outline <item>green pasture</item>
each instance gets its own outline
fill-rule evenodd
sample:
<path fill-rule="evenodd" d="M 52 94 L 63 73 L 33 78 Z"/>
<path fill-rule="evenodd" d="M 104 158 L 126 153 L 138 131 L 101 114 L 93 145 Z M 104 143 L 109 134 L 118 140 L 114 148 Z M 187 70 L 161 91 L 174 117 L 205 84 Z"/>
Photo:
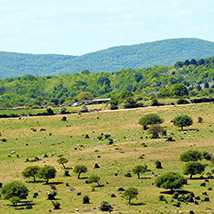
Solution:
<path fill-rule="evenodd" d="M 192 149 L 214 153 L 214 105 L 208 103 L 174 106 L 152 107 L 128 110 L 107 111 L 65 115 L 68 121 L 60 121 L 64 115 L 37 117 L 31 117 L 0 119 L 0 139 L 6 139 L 6 142 L 0 141 L 0 182 L 4 184 L 16 180 L 23 181 L 30 190 L 28 200 L 33 202 L 33 209 L 28 210 L 21 206 L 16 210 L 11 206 L 6 206 L 11 203 L 6 200 L 0 199 L 0 213 L 21 214 L 35 213 L 40 214 L 49 213 L 49 209 L 54 213 L 101 213 L 98 208 L 103 200 L 112 204 L 114 209 L 113 213 L 173 213 L 177 212 L 188 213 L 191 209 L 196 213 L 206 213 L 207 209 L 214 211 L 214 179 L 209 179 L 205 188 L 200 185 L 205 179 L 199 179 L 200 175 L 194 175 L 192 180 L 188 179 L 188 185 L 183 186 L 182 190 L 190 191 L 204 199 L 202 192 L 207 192 L 210 202 L 201 202 L 197 205 L 182 202 L 180 207 L 173 207 L 172 196 L 161 192 L 168 191 L 154 186 L 155 178 L 152 178 L 152 172 L 159 175 L 171 171 L 183 174 L 184 163 L 179 160 L 180 153 Z M 50 186 L 44 184 L 40 178 L 35 184 L 32 178 L 23 178 L 22 171 L 28 166 L 34 165 L 53 165 L 57 171 L 56 177 L 49 182 L 56 185 L 58 194 L 56 198 L 61 205 L 61 210 L 54 210 L 51 201 L 47 199 L 46 191 L 50 190 Z M 156 113 L 164 119 L 163 127 L 167 130 L 167 134 L 174 137 L 176 142 L 168 142 L 164 139 L 154 139 L 138 124 L 138 120 L 147 113 Z M 171 120 L 180 114 L 186 114 L 192 117 L 194 123 L 183 132 L 179 128 L 172 125 Z M 134 199 L 130 206 L 127 199 L 122 198 L 122 192 L 117 191 L 119 187 L 127 188 L 134 187 L 139 190 L 138 200 Z M 146 164 L 151 171 L 147 172 L 137 179 L 137 175 L 133 174 L 132 170 L 135 166 Z M 86 178 L 93 174 L 100 175 L 102 187 L 96 187 L 96 184 L 85 184 Z M 78 164 L 84 165 L 89 169 L 86 173 L 81 175 L 82 179 L 77 179 L 77 174 L 71 170 Z M 65 164 L 68 169 L 71 177 L 64 177 L 64 169 L 56 160 L 62 156 L 70 160 Z M 102 134 L 109 133 L 115 141 L 112 145 L 108 145 L 108 138 L 101 141 L 96 138 Z M 211 163 L 205 159 L 201 161 L 207 165 L 204 176 L 213 169 Z M 83 195 L 89 195 L 91 204 L 82 204 Z M 160 202 L 158 198 L 160 194 L 164 194 L 169 203 Z M 161 161 L 163 169 L 156 169 L 155 164 L 157 160 Z M 36 156 L 41 160 L 34 162 L 26 162 L 26 159 L 33 160 Z M 203 123 L 197 123 L 198 117 L 203 117 Z M 39 194 L 37 198 L 32 198 L 35 191 Z M 95 162 L 101 167 L 94 170 Z M 68 188 L 75 188 L 75 191 L 68 192 Z M 129 172 L 133 177 L 124 177 Z M 16 152 L 10 158 L 11 150 Z M 113 192 L 117 198 L 110 197 Z M 139 158 L 143 153 L 144 159 Z M 213 190 L 208 191 L 210 186 Z M 19 153 L 19 158 L 15 155 Z M 81 191 L 81 195 L 76 194 Z M 90 137 L 85 138 L 86 134 Z M 78 207 L 79 212 L 75 211 Z"/>

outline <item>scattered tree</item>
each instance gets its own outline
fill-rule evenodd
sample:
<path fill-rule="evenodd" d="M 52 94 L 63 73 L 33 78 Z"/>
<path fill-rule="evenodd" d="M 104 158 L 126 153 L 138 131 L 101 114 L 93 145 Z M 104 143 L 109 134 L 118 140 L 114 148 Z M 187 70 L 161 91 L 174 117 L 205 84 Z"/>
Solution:
<path fill-rule="evenodd" d="M 180 127 L 183 131 L 183 127 L 192 125 L 193 121 L 192 118 L 186 115 L 183 115 L 175 117 L 172 121 L 175 126 Z"/>
<path fill-rule="evenodd" d="M 174 84 L 171 88 L 171 95 L 174 96 L 181 96 L 188 95 L 188 91 L 186 87 L 183 83 L 176 83 L 178 84 Z"/>
<path fill-rule="evenodd" d="M 19 198 L 20 199 L 26 199 L 28 195 L 29 190 L 27 188 L 22 182 L 18 181 L 15 181 L 11 182 L 3 186 L 1 190 L 1 196 L 5 199 L 9 199 L 15 196 Z"/>
<path fill-rule="evenodd" d="M 81 172 L 82 173 L 86 173 L 87 171 L 87 167 L 83 165 L 76 165 L 74 169 L 74 172 L 77 173 L 78 173 L 78 179 L 80 179 Z"/>
<path fill-rule="evenodd" d="M 195 161 L 190 161 L 192 162 L 189 162 L 185 165 L 184 170 L 184 174 L 186 175 L 190 175 L 190 179 L 192 179 L 192 176 L 197 174 L 201 174 L 205 169 L 205 165 Z"/>
<path fill-rule="evenodd" d="M 68 159 L 64 158 L 65 157 L 61 157 L 56 161 L 60 164 L 62 164 L 63 168 L 66 169 L 65 165 L 64 164 L 68 162 Z"/>
<path fill-rule="evenodd" d="M 48 166 L 45 166 L 41 168 L 40 169 L 38 173 L 38 177 L 45 179 L 46 179 L 46 183 L 47 185 L 49 181 L 50 180 L 48 179 L 55 178 L 56 174 L 56 169 L 54 167 L 50 166 L 46 165 Z"/>
<path fill-rule="evenodd" d="M 155 125 L 153 125 L 149 128 L 148 133 L 148 134 L 152 134 L 152 138 L 155 139 L 159 138 L 159 134 L 161 133 L 162 135 L 164 131 L 164 128 L 157 124 Z"/>
<path fill-rule="evenodd" d="M 15 210 L 19 201 L 20 203 L 20 198 L 16 196 L 13 197 L 8 200 L 13 204 L 13 205 L 15 208 Z"/>
<path fill-rule="evenodd" d="M 186 162 L 193 161 L 197 161 L 202 159 L 202 153 L 196 150 L 190 150 L 188 151 L 187 151 L 181 154 L 180 156 L 180 160 Z"/>
<path fill-rule="evenodd" d="M 187 180 L 182 176 L 177 173 L 171 172 L 167 172 L 169 173 L 166 173 L 156 178 L 158 179 L 155 180 L 155 184 L 158 188 L 159 187 L 167 189 L 170 189 L 172 191 L 175 189 L 181 188 L 184 184 L 187 184 Z"/>
<path fill-rule="evenodd" d="M 98 184 L 98 186 L 101 186 L 99 182 L 100 178 L 98 175 L 91 175 L 88 179 L 89 184 L 90 183 L 93 183 L 94 182 Z"/>
<path fill-rule="evenodd" d="M 140 178 L 140 174 L 142 174 L 148 171 L 147 169 L 147 165 L 142 166 L 144 165 L 137 165 L 139 166 L 135 166 L 133 170 L 133 171 L 136 175 L 137 174 L 139 180 Z"/>
<path fill-rule="evenodd" d="M 77 98 L 80 103 L 83 101 L 87 100 L 91 100 L 93 97 L 93 95 L 89 92 L 80 92 L 82 93 L 78 94 Z"/>
<path fill-rule="evenodd" d="M 132 199 L 137 198 L 137 196 L 139 193 L 137 189 L 135 188 L 128 188 L 128 189 L 124 191 L 123 196 L 128 199 L 130 205 Z"/>
<path fill-rule="evenodd" d="M 36 181 L 36 177 L 38 174 L 38 172 L 40 168 L 39 166 L 30 166 L 26 168 L 22 173 L 23 176 L 26 177 L 33 177 L 35 183 Z"/>
<path fill-rule="evenodd" d="M 159 124 L 163 123 L 163 119 L 161 118 L 156 114 L 148 114 L 146 115 L 140 119 L 138 123 L 141 125 L 143 125 L 144 129 L 147 129 L 147 126 L 150 125 Z"/>

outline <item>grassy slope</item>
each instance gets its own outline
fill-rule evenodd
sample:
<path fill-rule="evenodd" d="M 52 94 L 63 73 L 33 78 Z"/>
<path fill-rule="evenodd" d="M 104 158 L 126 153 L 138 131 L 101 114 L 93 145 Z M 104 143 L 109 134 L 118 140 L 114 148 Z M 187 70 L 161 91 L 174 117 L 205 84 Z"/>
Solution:
<path fill-rule="evenodd" d="M 62 116 L 38 117 L 26 118 L 22 120 L 14 119 L 0 119 L 0 125 L 2 134 L 1 138 L 6 138 L 7 142 L 1 142 L 0 147 L 0 159 L 1 165 L 0 176 L 0 180 L 3 184 L 10 181 L 17 180 L 23 180 L 31 191 L 27 200 L 32 200 L 36 204 L 32 210 L 19 210 L 18 213 L 48 213 L 48 209 L 52 209 L 52 205 L 50 201 L 46 200 L 46 193 L 51 187 L 42 183 L 28 183 L 31 179 L 25 179 L 21 176 L 21 172 L 28 166 L 33 165 L 38 165 L 43 166 L 46 164 L 53 165 L 57 170 L 57 177 L 50 182 L 63 182 L 57 185 L 58 194 L 57 197 L 62 206 L 62 210 L 58 211 L 54 211 L 54 213 L 73 213 L 77 207 L 84 213 L 98 213 L 98 211 L 91 211 L 93 207 L 99 206 L 104 199 L 114 204 L 114 211 L 126 211 L 129 213 L 134 213 L 139 211 L 157 213 L 162 211 L 164 214 L 168 210 L 198 210 L 200 214 L 205 211 L 207 207 L 214 209 L 213 201 L 214 197 L 213 192 L 206 189 L 214 186 L 213 180 L 210 180 L 206 187 L 201 187 L 202 180 L 188 180 L 189 185 L 185 186 L 183 189 L 191 191 L 203 198 L 201 192 L 208 191 L 211 202 L 202 202 L 197 206 L 190 203 L 188 204 L 182 203 L 181 208 L 175 208 L 170 201 L 168 205 L 158 201 L 158 196 L 163 189 L 159 189 L 152 185 L 155 179 L 143 179 L 151 177 L 151 172 L 146 173 L 142 179 L 137 179 L 137 176 L 132 173 L 132 169 L 135 165 L 142 164 L 147 164 L 152 171 L 158 174 L 170 171 L 175 171 L 182 174 L 184 164 L 179 159 L 179 155 L 183 152 L 189 149 L 196 149 L 202 151 L 214 152 L 212 131 L 214 126 L 212 115 L 214 108 L 213 104 L 200 104 L 196 105 L 191 105 L 172 107 L 156 107 L 140 109 L 84 114 L 80 116 L 76 115 L 67 115 L 68 121 L 64 122 L 60 121 Z M 176 142 L 166 142 L 162 139 L 154 140 L 146 139 L 147 134 L 137 123 L 140 117 L 147 113 L 158 113 L 165 121 L 163 125 L 170 133 L 174 133 L 176 137 Z M 91 192 L 93 184 L 86 184 L 84 179 L 77 180 L 77 175 L 70 171 L 71 177 L 63 177 L 63 169 L 56 161 L 58 155 L 63 155 L 70 160 L 65 166 L 73 167 L 77 164 L 82 164 L 88 166 L 88 172 L 81 177 L 98 174 L 104 187 L 100 188 L 95 187 L 95 192 Z M 175 127 L 171 126 L 170 121 L 176 116 L 184 113 L 192 116 L 194 123 L 190 128 L 199 128 L 199 132 L 193 131 L 189 131 L 185 135 Z M 138 199 L 132 201 L 137 204 L 130 206 L 117 190 L 120 187 L 137 187 L 140 193 Z M 90 138 L 99 136 L 102 133 L 110 133 L 120 140 L 112 146 L 108 146 L 106 140 L 103 141 L 103 146 L 97 146 L 98 140 L 85 139 L 83 135 L 89 134 Z M 8 202 L 1 199 L 0 213 L 17 213 L 13 208 L 5 206 Z M 88 194 L 91 200 L 91 204 L 87 205 L 82 205 L 82 197 Z M 26 158 L 33 159 L 36 155 L 43 160 L 33 163 L 25 163 Z M 155 169 L 154 161 L 161 160 L 164 169 Z M 67 192 L 65 183 L 69 183 L 71 187 L 77 188 L 75 192 Z M 13 156 L 10 158 L 6 157 L 13 150 L 19 154 L 20 158 Z M 133 134 L 138 138 L 142 136 L 143 140 L 130 141 L 129 139 Z M 204 123 L 200 124 L 196 123 L 198 116 L 203 117 Z M 80 150 L 76 144 L 90 145 Z M 123 176 L 129 171 L 134 177 L 128 178 Z M 97 170 L 93 168 L 95 163 L 99 164 L 101 168 Z M 145 160 L 137 159 L 141 154 L 145 154 Z M 35 199 L 32 198 L 34 192 L 38 192 L 39 196 Z M 116 194 L 117 198 L 110 198 L 111 193 Z M 141 143 L 146 143 L 149 147 L 143 147 Z M 36 132 L 32 132 L 31 128 L 37 128 Z M 77 196 L 77 192 L 82 192 L 82 196 Z M 50 157 L 42 158 L 45 153 Z M 205 171 L 211 171 L 210 165 Z M 171 200 L 171 196 L 166 195 L 167 199 Z M 44 127 L 47 131 L 39 131 Z M 203 160 L 204 164 L 209 162 Z M 101 158 L 96 157 L 101 154 Z M 118 172 L 118 176 L 113 175 Z M 48 133 L 52 133 L 51 137 Z"/>

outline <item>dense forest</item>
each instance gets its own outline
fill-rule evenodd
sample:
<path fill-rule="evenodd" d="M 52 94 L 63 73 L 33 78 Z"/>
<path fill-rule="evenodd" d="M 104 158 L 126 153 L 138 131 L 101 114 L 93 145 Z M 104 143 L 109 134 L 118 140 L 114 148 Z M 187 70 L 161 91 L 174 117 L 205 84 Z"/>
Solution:
<path fill-rule="evenodd" d="M 90 70 L 91 73 L 106 72 L 111 72 L 129 68 L 134 69 L 139 69 L 156 65 L 173 65 L 177 60 L 196 59 L 210 57 L 214 56 L 214 43 L 203 40 L 182 38 L 184 39 L 172 39 L 159 41 L 128 46 L 120 46 L 111 48 L 104 50 L 86 54 L 81 56 L 56 55 L 52 54 L 45 54 L 41 55 L 2 52 L 0 52 L 0 78 L 14 77 L 26 75 L 48 76 L 78 73 L 86 69 Z"/>
<path fill-rule="evenodd" d="M 174 66 L 156 66 L 140 69 L 125 69 L 114 72 L 107 73 L 103 72 L 97 73 L 92 73 L 88 70 L 83 70 L 82 72 L 68 75 L 39 77 L 38 76 L 26 75 L 21 77 L 17 77 L 2 79 L 0 81 L 0 106 L 3 107 L 26 106 L 37 106 L 56 105 L 67 104 L 79 100 L 78 95 L 82 92 L 89 92 L 94 97 L 119 97 L 124 93 L 132 94 L 136 97 L 144 99 L 148 98 L 152 96 L 165 97 L 174 96 L 169 92 L 173 86 L 180 83 L 184 84 L 188 90 L 189 96 L 214 96 L 214 57 L 209 58 L 195 60 L 195 59 L 176 62 Z"/>

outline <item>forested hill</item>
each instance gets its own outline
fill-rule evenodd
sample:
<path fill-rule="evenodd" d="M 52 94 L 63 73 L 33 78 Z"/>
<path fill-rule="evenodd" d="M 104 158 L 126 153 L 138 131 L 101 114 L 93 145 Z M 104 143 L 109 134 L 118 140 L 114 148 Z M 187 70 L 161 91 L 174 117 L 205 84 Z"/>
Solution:
<path fill-rule="evenodd" d="M 41 77 L 28 75 L 21 77 L 17 77 L 2 79 L 0 79 L 0 107 L 29 106 L 48 106 L 62 104 L 68 104 L 77 100 L 80 101 L 79 96 L 83 92 L 91 93 L 91 97 L 98 98 L 115 97 L 119 98 L 124 93 L 132 94 L 134 96 L 143 99 L 148 99 L 150 96 L 158 93 L 161 97 L 170 97 L 171 95 L 170 88 L 177 84 L 183 83 L 187 87 L 190 96 L 214 96 L 214 57 L 210 57 L 208 58 L 196 60 L 194 59 L 176 62 L 174 66 L 163 66 L 163 65 L 135 70 L 136 69 L 125 69 L 115 72 L 108 72 L 90 73 L 89 71 L 85 70 L 79 73 L 56 76 L 51 76 Z"/>
<path fill-rule="evenodd" d="M 123 69 L 131 68 L 132 69 L 138 69 L 148 67 L 155 65 L 173 65 L 176 61 L 180 61 L 193 58 L 196 59 L 210 57 L 214 56 L 214 43 L 204 40 L 183 38 L 181 39 L 172 39 L 140 44 L 136 45 L 115 47 L 79 56 L 57 55 L 51 54 L 39 55 L 15 53 L 4 52 L 0 52 L 0 78 L 5 78 L 9 77 L 22 76 L 27 74 L 39 76 L 57 75 L 77 73 L 84 70 L 88 70 L 93 73 L 97 73 L 102 71 L 107 72 L 117 71 Z"/>

